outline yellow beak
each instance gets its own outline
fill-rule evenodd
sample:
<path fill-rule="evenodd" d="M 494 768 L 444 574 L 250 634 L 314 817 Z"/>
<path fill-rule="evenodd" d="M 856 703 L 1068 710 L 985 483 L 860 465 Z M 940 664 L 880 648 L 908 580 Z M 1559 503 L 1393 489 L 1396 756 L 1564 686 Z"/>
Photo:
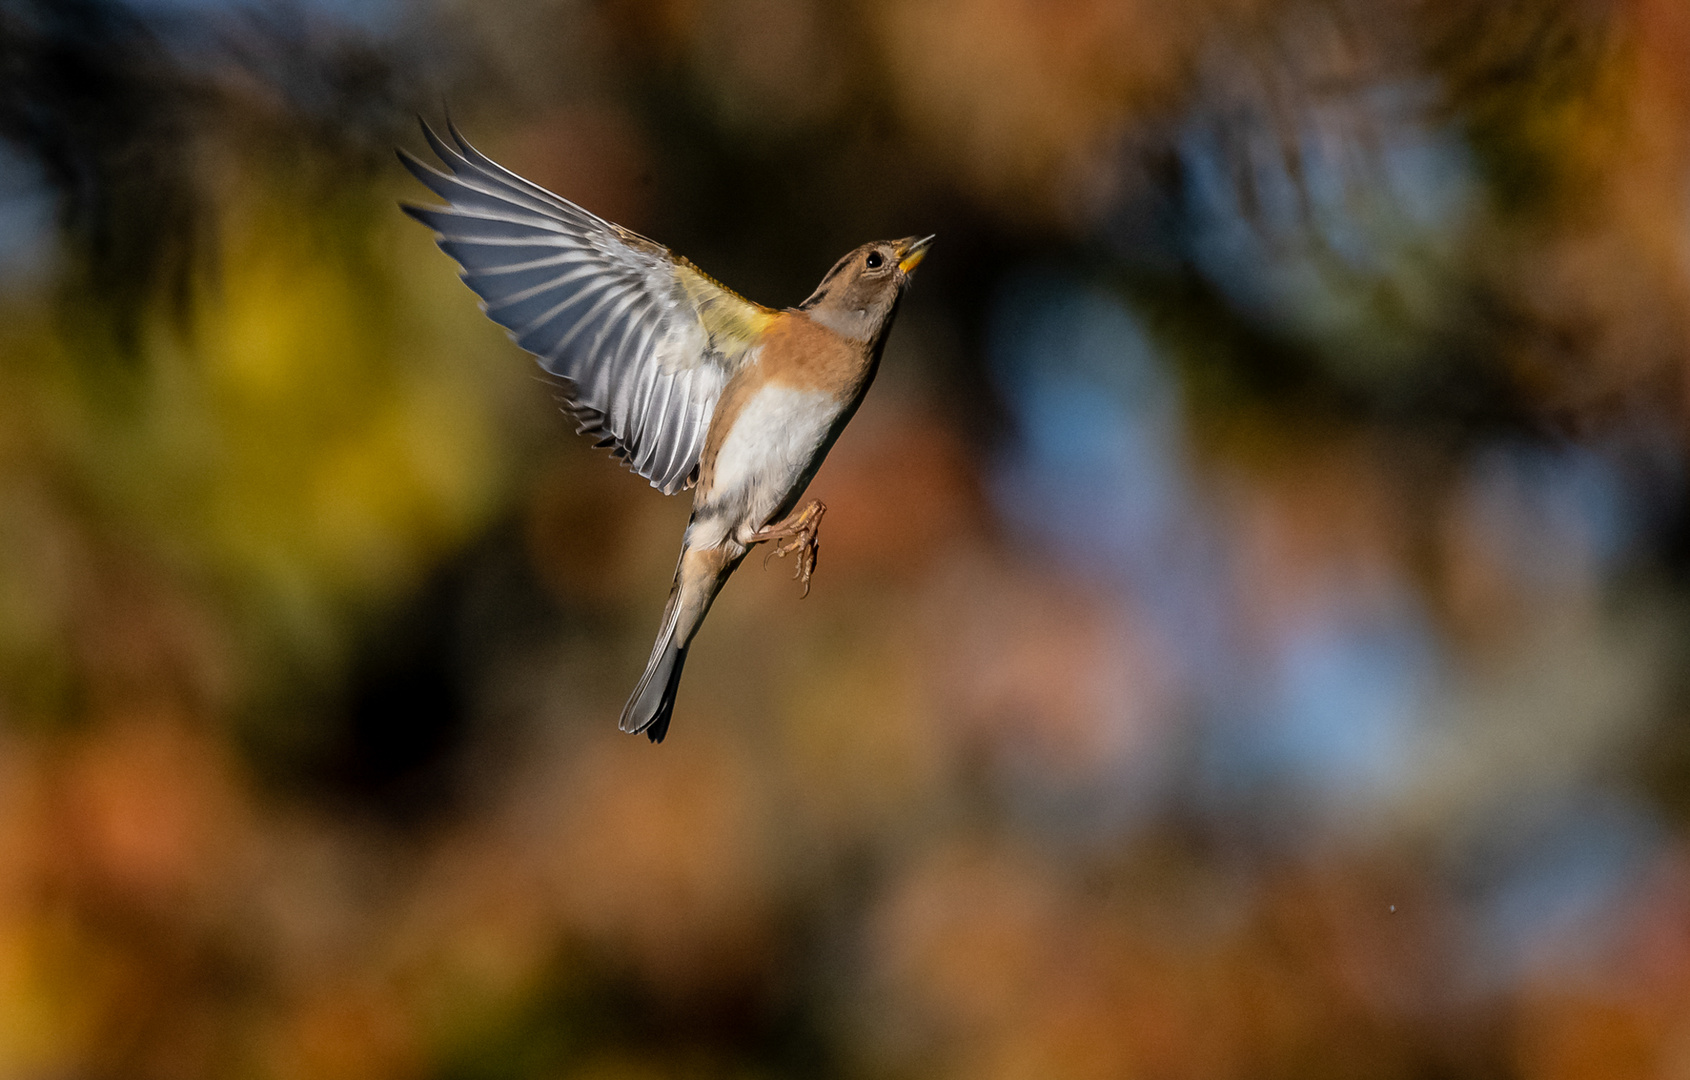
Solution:
<path fill-rule="evenodd" d="M 926 237 L 905 242 L 903 246 L 903 253 L 898 265 L 899 270 L 906 275 L 912 273 L 923 260 L 935 238 L 936 234 L 931 234 Z"/>

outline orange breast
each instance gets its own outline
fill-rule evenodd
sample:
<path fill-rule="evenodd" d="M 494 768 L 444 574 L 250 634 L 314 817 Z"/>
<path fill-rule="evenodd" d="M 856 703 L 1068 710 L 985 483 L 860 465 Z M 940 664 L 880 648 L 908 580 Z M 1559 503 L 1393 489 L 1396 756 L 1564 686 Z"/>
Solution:
<path fill-rule="evenodd" d="M 775 314 L 761 337 L 756 362 L 748 365 L 729 382 L 716 404 L 701 457 L 697 494 L 701 498 L 714 489 L 715 463 L 723 442 L 745 406 L 761 388 L 772 382 L 803 390 L 825 391 L 843 404 L 863 394 L 874 364 L 870 347 L 851 341 L 818 324 L 799 311 L 787 310 Z"/>
<path fill-rule="evenodd" d="M 850 341 L 799 312 L 789 310 L 778 313 L 765 332 L 757 366 L 765 378 L 803 389 L 824 390 L 842 401 L 851 399 L 861 393 L 872 370 L 872 350 L 869 344 Z"/>

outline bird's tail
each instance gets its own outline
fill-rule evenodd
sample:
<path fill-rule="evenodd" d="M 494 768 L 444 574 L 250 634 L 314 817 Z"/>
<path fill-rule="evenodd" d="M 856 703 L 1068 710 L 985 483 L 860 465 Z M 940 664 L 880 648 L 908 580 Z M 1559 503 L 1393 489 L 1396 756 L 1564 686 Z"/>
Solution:
<path fill-rule="evenodd" d="M 667 733 L 687 652 L 698 627 L 724 581 L 740 561 L 724 550 L 714 548 L 683 550 L 657 639 L 645 670 L 623 710 L 619 727 L 627 733 L 645 733 L 653 743 L 661 742 Z"/>
<path fill-rule="evenodd" d="M 680 608 L 681 574 L 678 569 L 658 636 L 646 668 L 623 711 L 619 725 L 622 731 L 633 733 L 645 732 L 653 743 L 661 742 L 666 733 L 670 720 L 687 649 L 686 645 L 678 645 L 675 639 Z"/>

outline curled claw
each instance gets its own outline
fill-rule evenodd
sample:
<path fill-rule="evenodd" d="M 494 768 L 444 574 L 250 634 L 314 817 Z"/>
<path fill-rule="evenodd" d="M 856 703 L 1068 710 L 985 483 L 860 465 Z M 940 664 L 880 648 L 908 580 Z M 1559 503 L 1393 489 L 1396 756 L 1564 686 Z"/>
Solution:
<path fill-rule="evenodd" d="M 766 552 L 763 566 L 766 570 L 771 559 L 777 557 L 784 557 L 799 547 L 799 542 L 795 539 L 776 543 L 771 543 Z"/>
<path fill-rule="evenodd" d="M 765 569 L 772 558 L 797 554 L 794 578 L 802 583 L 801 599 L 807 597 L 818 559 L 820 521 L 826 510 L 825 504 L 813 500 L 801 513 L 777 525 L 766 528 L 756 537 L 760 541 L 780 541 L 772 544 L 765 556 L 764 563 Z"/>
<path fill-rule="evenodd" d="M 819 547 L 819 538 L 812 534 L 799 547 L 797 564 L 793 578 L 801 582 L 802 588 L 800 599 L 806 598 L 810 589 L 811 579 L 818 561 Z"/>
<path fill-rule="evenodd" d="M 819 538 L 811 528 L 797 536 L 771 546 L 765 556 L 764 567 L 768 566 L 770 559 L 796 553 L 797 557 L 793 579 L 801 582 L 803 589 L 800 599 L 807 597 L 810 587 L 810 582 L 818 562 L 819 548 Z"/>

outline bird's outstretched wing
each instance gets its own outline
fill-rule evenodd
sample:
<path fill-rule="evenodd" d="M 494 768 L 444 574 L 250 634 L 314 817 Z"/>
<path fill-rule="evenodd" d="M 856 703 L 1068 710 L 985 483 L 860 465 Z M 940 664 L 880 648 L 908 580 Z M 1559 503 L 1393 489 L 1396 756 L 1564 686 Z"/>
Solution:
<path fill-rule="evenodd" d="M 715 403 L 774 313 L 735 294 L 659 244 L 605 220 L 507 170 L 474 149 L 449 122 L 450 146 L 424 124 L 422 133 L 449 172 L 440 172 L 401 150 L 401 162 L 449 206 L 403 208 L 437 233 L 437 244 L 463 267 L 463 279 L 482 299 L 482 308 L 549 372 L 565 380 L 565 399 L 582 432 L 593 436 L 667 495 L 692 484 Z"/>

